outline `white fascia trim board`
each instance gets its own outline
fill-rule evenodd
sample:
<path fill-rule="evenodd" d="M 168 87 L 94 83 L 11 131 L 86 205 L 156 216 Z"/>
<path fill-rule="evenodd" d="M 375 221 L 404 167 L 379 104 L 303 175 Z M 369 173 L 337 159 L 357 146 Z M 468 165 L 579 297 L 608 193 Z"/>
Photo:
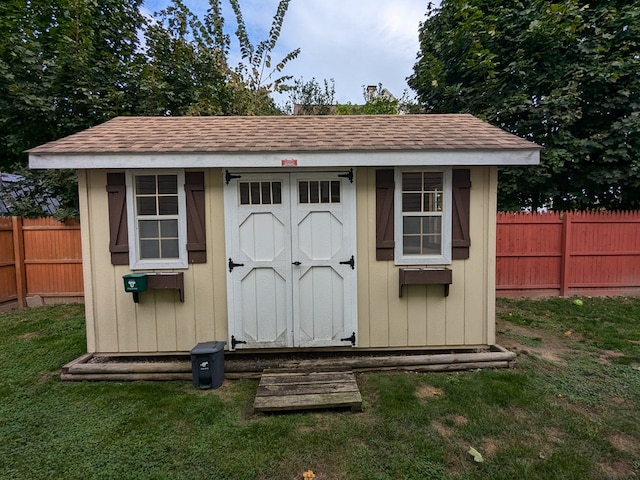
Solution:
<path fill-rule="evenodd" d="M 372 151 L 302 152 L 298 153 L 282 152 L 250 153 L 187 153 L 129 154 L 125 153 L 97 154 L 29 154 L 29 167 L 33 169 L 48 169 L 59 168 L 82 169 L 178 168 L 227 167 L 231 168 L 244 167 L 337 167 L 352 166 L 356 167 L 419 166 L 482 166 L 537 165 L 540 161 L 540 149 L 522 150 L 462 150 L 440 151 Z"/>

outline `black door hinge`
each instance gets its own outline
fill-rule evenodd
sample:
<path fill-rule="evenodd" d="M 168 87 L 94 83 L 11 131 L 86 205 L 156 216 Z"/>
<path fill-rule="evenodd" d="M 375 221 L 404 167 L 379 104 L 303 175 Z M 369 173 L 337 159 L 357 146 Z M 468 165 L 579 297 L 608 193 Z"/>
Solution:
<path fill-rule="evenodd" d="M 226 170 L 225 176 L 226 184 L 229 184 L 232 179 L 242 178 L 241 177 L 241 175 L 235 175 L 230 173 L 229 170 Z"/>
<path fill-rule="evenodd" d="M 342 174 L 338 174 L 337 176 L 341 178 L 346 178 L 351 182 L 349 183 L 353 183 L 354 175 L 353 168 L 351 168 L 348 173 Z"/>
<path fill-rule="evenodd" d="M 340 341 L 347 341 L 351 342 L 352 346 L 355 346 L 356 340 L 356 336 L 355 332 L 352 332 L 352 334 L 350 337 L 342 338 L 341 337 Z"/>
<path fill-rule="evenodd" d="M 343 261 L 339 262 L 340 264 L 349 265 L 351 265 L 350 266 L 352 270 L 355 269 L 355 260 L 353 254 L 350 259 L 346 261 Z"/>
<path fill-rule="evenodd" d="M 234 263 L 230 257 L 228 263 L 229 272 L 232 272 L 235 267 L 240 267 L 245 265 L 242 263 Z"/>
<path fill-rule="evenodd" d="M 241 344 L 245 344 L 248 342 L 244 341 L 238 340 L 232 334 L 231 339 L 231 348 L 234 349 L 235 349 L 236 345 Z"/>

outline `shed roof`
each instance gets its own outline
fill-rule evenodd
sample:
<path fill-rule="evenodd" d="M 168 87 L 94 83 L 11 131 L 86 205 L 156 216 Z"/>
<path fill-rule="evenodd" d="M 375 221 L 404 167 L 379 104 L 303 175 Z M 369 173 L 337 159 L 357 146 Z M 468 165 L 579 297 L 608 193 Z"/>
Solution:
<path fill-rule="evenodd" d="M 442 115 L 280 116 L 134 117 L 118 117 L 100 125 L 33 149 L 29 153 L 67 154 L 72 153 L 125 153 L 264 152 L 334 151 L 468 149 L 530 149 L 538 146 L 467 114 L 448 114 Z"/>
<path fill-rule="evenodd" d="M 197 117 L 118 117 L 100 125 L 50 143 L 29 150 L 31 166 L 37 168 L 105 168 L 105 162 L 96 161 L 97 157 L 124 156 L 128 158 L 128 166 L 136 166 L 141 156 L 163 158 L 166 164 L 156 166 L 191 166 L 197 157 L 200 166 L 214 166 L 226 163 L 213 160 L 234 155 L 235 161 L 259 155 L 274 158 L 294 154 L 318 159 L 328 153 L 333 155 L 347 153 L 353 158 L 355 154 L 387 153 L 387 158 L 396 157 L 402 152 L 413 154 L 425 152 L 481 151 L 526 152 L 530 160 L 506 164 L 537 163 L 539 146 L 502 130 L 467 114 L 424 115 L 300 116 L 225 117 L 219 116 Z M 250 166 L 267 166 L 253 161 Z"/>

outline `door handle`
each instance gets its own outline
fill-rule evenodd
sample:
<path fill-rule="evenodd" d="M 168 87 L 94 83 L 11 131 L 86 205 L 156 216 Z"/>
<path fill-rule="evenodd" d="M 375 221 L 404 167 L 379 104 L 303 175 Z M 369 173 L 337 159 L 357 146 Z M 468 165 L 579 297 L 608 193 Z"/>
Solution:
<path fill-rule="evenodd" d="M 299 261 L 296 261 L 292 262 L 292 265 L 296 265 L 297 266 L 301 265 L 301 262 Z"/>

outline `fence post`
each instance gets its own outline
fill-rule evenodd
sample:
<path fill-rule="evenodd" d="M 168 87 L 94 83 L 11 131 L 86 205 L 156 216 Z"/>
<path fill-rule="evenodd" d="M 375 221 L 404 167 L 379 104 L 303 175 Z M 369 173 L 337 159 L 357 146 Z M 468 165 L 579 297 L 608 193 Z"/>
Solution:
<path fill-rule="evenodd" d="M 26 308 L 26 279 L 25 268 L 24 243 L 23 222 L 21 217 L 13 216 L 12 219 L 12 228 L 14 251 L 15 272 L 16 280 L 17 302 L 19 308 Z"/>
<path fill-rule="evenodd" d="M 561 217 L 563 221 L 562 226 L 562 236 L 561 267 L 560 271 L 561 275 L 560 282 L 560 296 L 564 297 L 568 295 L 569 291 L 570 256 L 571 234 L 572 216 L 573 214 L 569 212 L 564 212 Z"/>

